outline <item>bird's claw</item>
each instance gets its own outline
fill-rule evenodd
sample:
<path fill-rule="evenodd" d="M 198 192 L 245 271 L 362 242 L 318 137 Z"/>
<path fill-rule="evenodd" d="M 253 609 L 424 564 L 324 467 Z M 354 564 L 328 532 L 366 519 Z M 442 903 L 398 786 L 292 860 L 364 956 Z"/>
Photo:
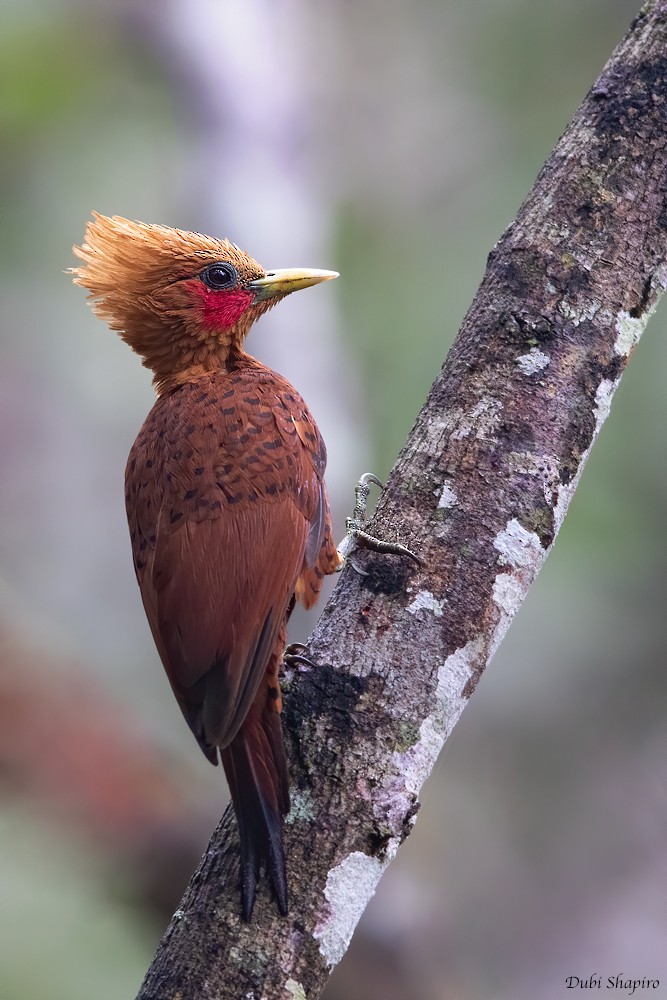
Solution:
<path fill-rule="evenodd" d="M 355 505 L 352 516 L 346 519 L 346 535 L 337 549 L 341 559 L 340 570 L 348 560 L 355 570 L 362 575 L 368 575 L 350 559 L 351 554 L 358 549 L 363 548 L 384 554 L 400 555 L 411 559 L 421 566 L 422 561 L 418 556 L 405 546 L 398 542 L 392 542 L 380 539 L 365 530 L 367 504 L 370 491 L 370 485 L 374 484 L 382 488 L 382 483 L 376 476 L 370 473 L 365 473 L 359 480 L 355 488 Z"/>
<path fill-rule="evenodd" d="M 285 649 L 283 655 L 283 663 L 288 667 L 293 667 L 299 665 L 303 665 L 312 667 L 316 665 L 304 654 L 307 648 L 303 643 L 296 642 L 288 645 Z"/>

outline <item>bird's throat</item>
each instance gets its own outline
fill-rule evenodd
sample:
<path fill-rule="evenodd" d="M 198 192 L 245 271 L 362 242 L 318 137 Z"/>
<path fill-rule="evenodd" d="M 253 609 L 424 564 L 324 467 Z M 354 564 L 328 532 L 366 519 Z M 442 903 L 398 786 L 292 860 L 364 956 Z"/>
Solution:
<path fill-rule="evenodd" d="M 181 314 L 181 321 L 172 327 L 165 322 L 161 335 L 151 346 L 153 350 L 144 352 L 145 364 L 153 370 L 155 375 L 154 383 L 159 396 L 198 378 L 202 373 L 220 369 L 233 370 L 244 353 L 241 345 L 252 319 L 250 307 L 253 301 L 253 293 L 242 288 L 223 292 L 207 289 L 199 279 L 181 283 L 181 292 L 187 292 L 188 306 Z"/>

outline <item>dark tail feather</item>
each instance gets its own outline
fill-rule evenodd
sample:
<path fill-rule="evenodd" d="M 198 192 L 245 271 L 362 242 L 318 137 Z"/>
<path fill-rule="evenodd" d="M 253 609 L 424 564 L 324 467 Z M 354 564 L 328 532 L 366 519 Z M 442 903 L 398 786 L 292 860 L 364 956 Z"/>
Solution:
<path fill-rule="evenodd" d="M 283 845 L 283 818 L 289 810 L 288 775 L 282 740 L 280 719 L 273 701 L 267 692 L 262 694 L 264 704 L 259 712 L 254 704 L 233 742 L 221 754 L 238 822 L 241 842 L 241 887 L 243 920 L 250 922 L 261 865 L 265 864 L 281 914 L 286 915 L 288 910 L 286 872 Z"/>

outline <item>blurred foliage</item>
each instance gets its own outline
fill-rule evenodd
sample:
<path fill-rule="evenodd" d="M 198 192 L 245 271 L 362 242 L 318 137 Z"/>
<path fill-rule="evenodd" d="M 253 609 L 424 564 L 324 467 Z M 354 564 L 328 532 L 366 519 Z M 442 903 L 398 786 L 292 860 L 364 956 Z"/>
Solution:
<path fill-rule="evenodd" d="M 3 903 L 0 907 L 0 953 L 2 957 L 0 992 L 4 1000 L 29 1000 L 48 996 L 49 1000 L 114 1000 L 135 995 L 146 969 L 146 959 L 157 942 L 146 930 L 145 921 L 137 911 L 116 901 L 107 888 L 109 875 L 87 846 L 79 843 L 71 832 L 64 838 L 57 830 L 30 813 L 5 806 L 0 824 L 0 864 L 3 874 Z"/>

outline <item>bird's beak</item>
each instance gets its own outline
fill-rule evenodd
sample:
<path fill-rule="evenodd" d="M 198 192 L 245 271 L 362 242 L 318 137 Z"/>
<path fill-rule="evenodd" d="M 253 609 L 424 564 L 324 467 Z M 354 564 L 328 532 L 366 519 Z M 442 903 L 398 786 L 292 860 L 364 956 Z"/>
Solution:
<path fill-rule="evenodd" d="M 333 279 L 339 276 L 335 271 L 298 268 L 296 269 L 281 269 L 268 272 L 264 277 L 249 282 L 245 287 L 255 293 L 255 303 L 277 296 L 283 296 L 300 289 L 325 281 Z"/>

